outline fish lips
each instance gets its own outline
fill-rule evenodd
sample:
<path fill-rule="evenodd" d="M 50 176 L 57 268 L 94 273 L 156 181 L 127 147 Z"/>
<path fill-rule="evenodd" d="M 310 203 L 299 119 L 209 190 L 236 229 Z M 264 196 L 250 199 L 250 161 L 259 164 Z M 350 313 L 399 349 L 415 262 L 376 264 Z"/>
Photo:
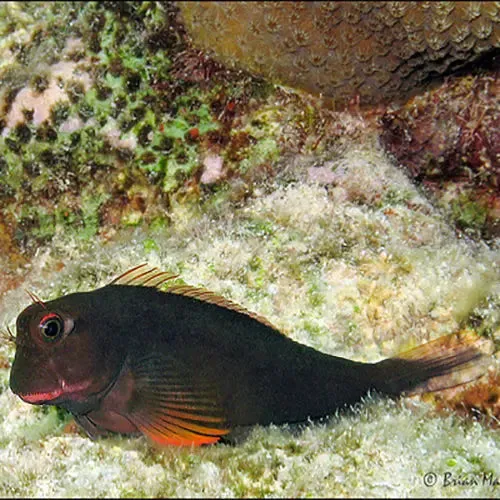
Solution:
<path fill-rule="evenodd" d="M 59 386 L 51 390 L 47 390 L 45 389 L 36 391 L 24 392 L 19 390 L 11 382 L 11 391 L 26 403 L 37 405 L 48 404 L 56 404 L 59 402 L 67 399 L 82 400 L 86 399 L 88 390 L 92 384 L 91 380 L 73 384 L 67 384 L 63 379 Z"/>

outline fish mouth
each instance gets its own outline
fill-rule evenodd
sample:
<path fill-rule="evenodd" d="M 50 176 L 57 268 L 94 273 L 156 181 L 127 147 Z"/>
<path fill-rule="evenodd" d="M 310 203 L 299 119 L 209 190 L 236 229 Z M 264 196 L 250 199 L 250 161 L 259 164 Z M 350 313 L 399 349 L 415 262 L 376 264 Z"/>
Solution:
<path fill-rule="evenodd" d="M 88 381 L 76 384 L 68 384 L 63 380 L 61 382 L 61 386 L 51 391 L 42 392 L 20 393 L 17 394 L 23 401 L 32 404 L 40 404 L 53 403 L 62 396 L 66 397 L 69 395 L 73 397 L 79 393 L 89 388 L 92 382 Z"/>
<path fill-rule="evenodd" d="M 46 392 L 38 392 L 23 394 L 18 394 L 19 397 L 25 402 L 32 404 L 42 404 L 51 401 L 60 397 L 64 392 L 60 389 L 55 389 L 57 390 Z"/>

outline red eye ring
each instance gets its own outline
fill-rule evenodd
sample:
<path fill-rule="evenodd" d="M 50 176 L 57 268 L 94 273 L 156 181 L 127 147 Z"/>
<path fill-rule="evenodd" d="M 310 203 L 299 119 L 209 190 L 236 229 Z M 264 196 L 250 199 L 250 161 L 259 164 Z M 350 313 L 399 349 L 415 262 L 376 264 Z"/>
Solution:
<path fill-rule="evenodd" d="M 54 319 L 54 318 L 58 319 L 62 319 L 55 313 L 49 313 L 45 315 L 44 315 L 40 321 L 40 326 L 44 323 L 50 319 Z"/>
<path fill-rule="evenodd" d="M 43 316 L 39 324 L 39 327 L 44 339 L 52 341 L 58 339 L 64 331 L 64 323 L 61 317 L 54 313 L 49 313 Z"/>

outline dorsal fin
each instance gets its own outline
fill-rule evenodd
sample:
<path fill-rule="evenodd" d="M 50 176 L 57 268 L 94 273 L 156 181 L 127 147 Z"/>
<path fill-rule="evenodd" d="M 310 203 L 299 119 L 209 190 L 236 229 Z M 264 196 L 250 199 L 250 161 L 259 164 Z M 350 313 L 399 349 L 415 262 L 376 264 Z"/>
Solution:
<path fill-rule="evenodd" d="M 156 267 L 149 267 L 146 262 L 127 271 L 119 276 L 109 283 L 109 285 L 121 285 L 140 286 L 155 287 L 157 288 L 166 281 L 177 278 L 178 276 L 161 271 Z"/>
<path fill-rule="evenodd" d="M 194 298 L 200 301 L 217 305 L 237 312 L 248 316 L 273 329 L 278 330 L 267 319 L 219 295 L 204 288 L 191 286 L 184 284 L 170 284 L 165 292 L 184 296 Z M 144 263 L 129 270 L 119 276 L 109 283 L 109 285 L 145 286 L 159 288 L 164 283 L 180 276 L 161 271 L 156 267 L 149 267 L 148 264 Z"/>
<path fill-rule="evenodd" d="M 219 295 L 204 288 L 195 287 L 188 285 L 174 285 L 169 286 L 166 292 L 185 296 L 194 298 L 201 301 L 217 305 L 237 312 L 248 316 L 273 329 L 277 330 L 275 326 L 270 323 L 267 319 L 255 313 L 250 311 L 226 298 Z"/>

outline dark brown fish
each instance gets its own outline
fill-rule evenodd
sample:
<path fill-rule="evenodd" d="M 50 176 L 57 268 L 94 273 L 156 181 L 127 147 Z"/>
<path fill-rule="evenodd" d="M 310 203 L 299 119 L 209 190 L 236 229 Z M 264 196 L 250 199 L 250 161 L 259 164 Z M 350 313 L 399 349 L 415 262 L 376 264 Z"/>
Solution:
<path fill-rule="evenodd" d="M 10 389 L 27 403 L 56 405 L 70 411 L 91 437 L 107 431 L 123 433 L 141 432 L 160 444 L 191 445 L 214 443 L 241 426 L 303 422 L 328 415 L 357 402 L 371 389 L 390 396 L 436 390 L 467 382 L 481 375 L 489 358 L 478 349 L 487 341 L 472 334 L 452 334 L 397 356 L 371 365 L 325 354 L 287 338 L 264 319 L 209 291 L 184 285 L 172 285 L 162 292 L 158 286 L 175 277 L 142 265 L 130 270 L 106 286 L 90 292 L 70 294 L 45 303 L 33 295 L 34 302 L 17 317 L 16 353 L 10 376 Z"/>

